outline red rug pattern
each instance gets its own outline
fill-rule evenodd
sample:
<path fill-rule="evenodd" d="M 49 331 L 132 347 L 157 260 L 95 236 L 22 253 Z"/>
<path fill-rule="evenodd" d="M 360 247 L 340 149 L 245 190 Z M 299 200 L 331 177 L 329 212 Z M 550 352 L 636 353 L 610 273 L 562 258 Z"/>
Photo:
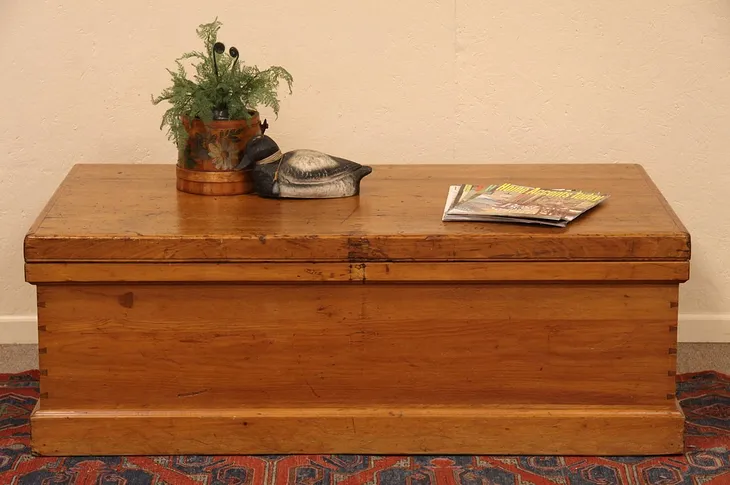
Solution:
<path fill-rule="evenodd" d="M 0 485 L 284 485 L 357 485 L 362 484 L 389 485 L 730 485 L 730 377 L 713 371 L 678 376 L 678 397 L 688 419 L 686 431 L 687 452 L 681 456 L 654 457 L 566 457 L 490 456 L 376 456 L 352 455 L 274 456 L 173 456 L 149 457 L 38 457 L 29 448 L 30 431 L 29 416 L 38 398 L 38 372 L 0 375 Z"/>

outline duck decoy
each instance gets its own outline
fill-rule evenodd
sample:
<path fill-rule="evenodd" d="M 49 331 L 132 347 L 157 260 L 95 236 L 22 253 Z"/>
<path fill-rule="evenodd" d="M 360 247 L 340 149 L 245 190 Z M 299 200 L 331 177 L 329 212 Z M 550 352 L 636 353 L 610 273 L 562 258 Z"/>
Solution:
<path fill-rule="evenodd" d="M 283 153 L 275 141 L 266 134 L 256 136 L 248 142 L 236 170 L 251 169 L 255 192 L 260 196 L 270 198 L 339 198 L 359 195 L 361 179 L 372 172 L 372 167 L 317 151 L 306 149 L 298 149 Z"/>

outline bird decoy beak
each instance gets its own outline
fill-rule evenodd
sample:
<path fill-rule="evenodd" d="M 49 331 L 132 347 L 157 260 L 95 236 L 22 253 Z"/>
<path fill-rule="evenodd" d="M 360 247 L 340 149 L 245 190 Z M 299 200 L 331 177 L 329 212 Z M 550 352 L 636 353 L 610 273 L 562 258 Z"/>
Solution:
<path fill-rule="evenodd" d="M 236 166 L 235 170 L 242 170 L 250 168 L 253 164 L 254 162 L 245 152 L 240 159 L 240 163 Z"/>

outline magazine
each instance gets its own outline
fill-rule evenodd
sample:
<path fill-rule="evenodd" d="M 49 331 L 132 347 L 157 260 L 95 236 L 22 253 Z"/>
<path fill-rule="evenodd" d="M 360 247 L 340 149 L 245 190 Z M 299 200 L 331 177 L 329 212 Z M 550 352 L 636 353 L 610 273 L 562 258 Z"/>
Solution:
<path fill-rule="evenodd" d="M 442 218 L 443 221 L 480 221 L 525 223 L 564 227 L 570 222 L 607 199 L 609 195 L 598 192 L 585 191 L 574 189 L 547 189 L 504 182 L 490 185 L 476 185 L 466 184 L 450 186 Z"/>

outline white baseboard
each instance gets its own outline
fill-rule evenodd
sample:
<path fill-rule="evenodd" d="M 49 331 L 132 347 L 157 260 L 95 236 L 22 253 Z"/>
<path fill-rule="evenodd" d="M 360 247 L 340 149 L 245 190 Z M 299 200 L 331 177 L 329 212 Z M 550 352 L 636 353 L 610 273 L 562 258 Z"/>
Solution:
<path fill-rule="evenodd" d="M 678 342 L 684 342 L 709 343 L 730 343 L 730 314 L 680 314 L 678 328 Z"/>
<path fill-rule="evenodd" d="M 0 315 L 0 344 L 37 344 L 38 340 L 37 331 L 37 319 L 35 315 Z"/>
<path fill-rule="evenodd" d="M 730 314 L 679 314 L 678 341 L 683 342 L 730 343 Z M 35 316 L 31 315 L 26 316 L 0 315 L 0 344 L 37 344 L 37 321 Z"/>

